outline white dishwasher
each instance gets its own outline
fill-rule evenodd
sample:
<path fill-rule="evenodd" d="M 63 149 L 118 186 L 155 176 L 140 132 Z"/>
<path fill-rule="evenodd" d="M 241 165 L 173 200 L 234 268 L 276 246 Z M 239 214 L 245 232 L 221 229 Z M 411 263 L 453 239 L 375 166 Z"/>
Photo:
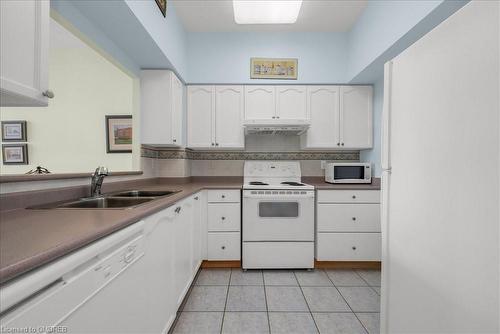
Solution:
<path fill-rule="evenodd" d="M 25 275 L 0 287 L 0 327 L 2 333 L 95 333 L 92 325 L 93 319 L 87 316 L 89 308 L 97 308 L 110 326 L 106 331 L 118 333 L 127 327 L 126 320 L 118 313 L 106 312 L 111 308 L 119 309 L 123 301 L 118 294 L 124 294 L 123 289 L 137 289 L 135 277 L 128 279 L 127 273 L 144 254 L 144 223 L 141 221 L 93 243 L 61 259 Z M 112 289 L 116 281 L 120 282 L 120 289 Z"/>

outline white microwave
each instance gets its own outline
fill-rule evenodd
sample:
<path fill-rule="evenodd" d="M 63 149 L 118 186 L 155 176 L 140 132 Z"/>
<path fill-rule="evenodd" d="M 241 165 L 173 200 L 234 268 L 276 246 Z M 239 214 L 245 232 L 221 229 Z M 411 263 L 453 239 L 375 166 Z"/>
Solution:
<path fill-rule="evenodd" d="M 342 183 L 346 184 L 353 183 L 371 183 L 371 163 L 327 163 L 325 170 L 325 182 L 332 183 Z"/>

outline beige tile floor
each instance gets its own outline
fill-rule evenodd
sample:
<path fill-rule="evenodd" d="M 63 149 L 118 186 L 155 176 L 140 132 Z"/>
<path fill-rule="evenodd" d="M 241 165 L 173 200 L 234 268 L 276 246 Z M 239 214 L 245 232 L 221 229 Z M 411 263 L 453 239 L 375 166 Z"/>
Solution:
<path fill-rule="evenodd" d="M 225 333 L 244 334 L 271 333 L 304 334 L 308 333 L 363 334 L 379 333 L 380 291 L 380 271 L 372 270 L 319 270 L 310 271 L 264 270 L 249 270 L 245 272 L 239 269 L 202 269 L 197 278 L 171 332 L 196 334 Z"/>

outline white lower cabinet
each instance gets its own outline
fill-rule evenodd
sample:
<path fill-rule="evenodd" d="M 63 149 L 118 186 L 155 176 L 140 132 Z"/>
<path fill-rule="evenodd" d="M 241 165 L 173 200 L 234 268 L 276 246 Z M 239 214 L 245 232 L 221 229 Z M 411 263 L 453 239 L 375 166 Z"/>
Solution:
<path fill-rule="evenodd" d="M 318 190 L 317 195 L 318 202 L 317 207 L 316 258 L 319 261 L 381 261 L 380 196 L 380 191 L 376 190 Z"/>
<path fill-rule="evenodd" d="M 207 197 L 207 259 L 215 261 L 235 261 L 241 259 L 241 199 L 240 201 L 241 194 L 240 190 L 207 190 Z"/>

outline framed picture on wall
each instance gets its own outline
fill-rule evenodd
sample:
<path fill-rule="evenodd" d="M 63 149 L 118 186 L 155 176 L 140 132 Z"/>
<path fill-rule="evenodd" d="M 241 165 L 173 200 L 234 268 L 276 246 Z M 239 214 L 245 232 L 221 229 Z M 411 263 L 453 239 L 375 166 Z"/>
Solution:
<path fill-rule="evenodd" d="M 106 133 L 107 153 L 132 153 L 132 115 L 105 115 Z"/>
<path fill-rule="evenodd" d="M 28 153 L 27 144 L 2 144 L 2 149 L 3 165 L 28 165 Z"/>
<path fill-rule="evenodd" d="M 156 0 L 156 2 L 160 10 L 164 17 L 166 17 L 167 0 Z"/>
<path fill-rule="evenodd" d="M 27 121 L 2 121 L 1 124 L 2 141 L 6 141 L 27 142 Z"/>
<path fill-rule="evenodd" d="M 274 58 L 251 58 L 250 71 L 251 71 L 250 78 L 253 79 L 289 79 L 296 80 L 298 71 L 297 67 L 298 65 L 298 60 L 293 58 L 288 59 Z"/>

